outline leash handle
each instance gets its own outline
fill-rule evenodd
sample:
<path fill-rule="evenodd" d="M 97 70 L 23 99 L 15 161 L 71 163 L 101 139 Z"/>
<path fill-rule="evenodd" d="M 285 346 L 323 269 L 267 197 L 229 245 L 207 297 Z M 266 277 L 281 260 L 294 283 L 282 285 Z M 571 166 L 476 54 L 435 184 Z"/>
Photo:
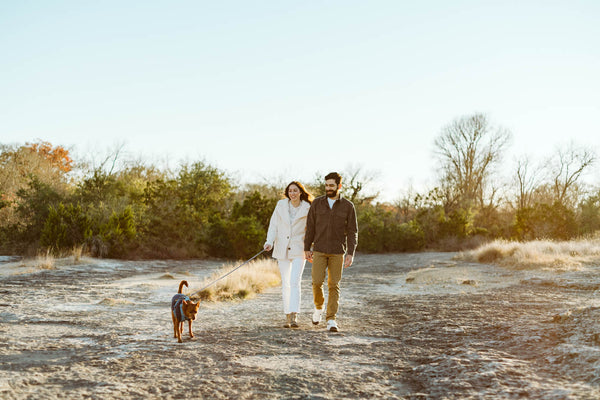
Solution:
<path fill-rule="evenodd" d="M 201 292 L 207 288 L 213 285 L 213 284 L 226 277 L 237 270 L 238 269 L 247 264 L 266 251 L 265 248 L 258 253 L 235 268 L 224 275 L 218 278 L 211 282 L 207 285 L 200 289 L 192 293 L 190 296 L 191 297 Z"/>

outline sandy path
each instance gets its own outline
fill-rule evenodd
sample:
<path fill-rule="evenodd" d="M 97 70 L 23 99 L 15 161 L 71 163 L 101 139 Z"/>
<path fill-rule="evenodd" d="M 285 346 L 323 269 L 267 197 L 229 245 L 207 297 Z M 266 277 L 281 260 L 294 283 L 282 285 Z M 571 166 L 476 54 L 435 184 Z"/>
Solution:
<path fill-rule="evenodd" d="M 599 305 L 594 295 L 600 286 L 600 279 L 593 270 L 561 274 L 522 271 L 512 272 L 489 266 L 452 262 L 453 254 L 427 253 L 394 255 L 359 255 L 354 266 L 344 272 L 339 321 L 342 331 L 336 334 L 309 323 L 311 302 L 309 265 L 304 274 L 301 325 L 300 329 L 283 329 L 279 288 L 239 303 L 204 303 L 194 329 L 196 337 L 179 345 L 172 337 L 168 304 L 180 278 L 197 283 L 220 265 L 213 262 L 107 262 L 99 265 L 75 266 L 23 274 L 5 273 L 1 275 L 0 328 L 0 397 L 4 399 L 85 398 L 99 399 L 178 398 L 287 398 L 334 399 L 342 398 L 435 399 L 492 398 L 585 399 L 600 398 Z M 166 279 L 165 271 L 176 279 Z"/>

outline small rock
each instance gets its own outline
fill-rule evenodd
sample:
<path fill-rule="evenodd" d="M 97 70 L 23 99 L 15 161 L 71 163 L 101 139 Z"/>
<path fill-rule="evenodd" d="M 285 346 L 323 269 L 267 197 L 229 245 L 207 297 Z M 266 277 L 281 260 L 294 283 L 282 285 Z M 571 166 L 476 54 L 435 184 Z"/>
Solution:
<path fill-rule="evenodd" d="M 553 318 L 553 322 L 558 323 L 562 323 L 567 321 L 571 315 L 571 311 L 567 311 L 560 314 L 555 315 Z"/>

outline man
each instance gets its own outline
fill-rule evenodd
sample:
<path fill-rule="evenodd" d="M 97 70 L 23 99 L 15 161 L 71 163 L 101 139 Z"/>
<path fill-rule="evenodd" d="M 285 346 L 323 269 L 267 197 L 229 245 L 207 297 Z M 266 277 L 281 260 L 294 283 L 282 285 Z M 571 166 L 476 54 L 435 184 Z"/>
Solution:
<path fill-rule="evenodd" d="M 332 172 L 325 177 L 325 185 L 326 195 L 317 198 L 313 202 L 308 213 L 304 247 L 306 257 L 312 264 L 312 274 L 313 296 L 315 308 L 311 321 L 316 325 L 320 322 L 323 311 L 324 300 L 323 285 L 326 273 L 328 272 L 328 286 L 329 292 L 326 312 L 327 330 L 337 333 L 339 329 L 336 320 L 336 316 L 339 304 L 340 284 L 343 268 L 347 268 L 352 264 L 358 237 L 358 232 L 356 214 L 353 203 L 341 196 L 342 176 L 336 172 Z"/>

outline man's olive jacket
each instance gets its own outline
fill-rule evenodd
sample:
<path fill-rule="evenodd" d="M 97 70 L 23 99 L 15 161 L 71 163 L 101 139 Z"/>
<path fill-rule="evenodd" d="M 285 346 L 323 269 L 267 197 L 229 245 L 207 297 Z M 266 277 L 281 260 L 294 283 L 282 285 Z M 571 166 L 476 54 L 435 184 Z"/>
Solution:
<path fill-rule="evenodd" d="M 310 251 L 311 250 L 329 254 L 347 254 L 353 256 L 355 251 L 358 239 L 358 228 L 355 208 L 352 202 L 344 198 L 340 194 L 340 198 L 336 201 L 331 209 L 326 196 L 322 196 L 317 198 L 313 201 L 307 216 L 307 223 L 304 244 L 304 251 Z"/>

